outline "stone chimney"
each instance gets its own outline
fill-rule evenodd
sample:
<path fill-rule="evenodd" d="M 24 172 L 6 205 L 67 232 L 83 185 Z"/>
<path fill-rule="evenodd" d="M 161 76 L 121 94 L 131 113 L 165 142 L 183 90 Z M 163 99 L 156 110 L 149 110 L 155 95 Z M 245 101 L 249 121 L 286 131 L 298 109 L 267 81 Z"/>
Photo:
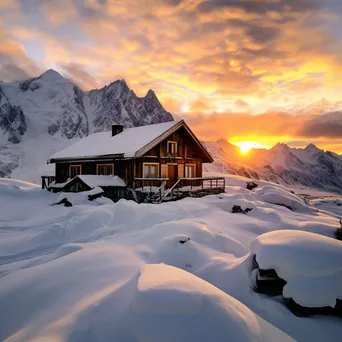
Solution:
<path fill-rule="evenodd" d="M 113 124 L 112 127 L 112 136 L 114 136 L 122 132 L 124 127 L 124 125 L 120 124 Z"/>

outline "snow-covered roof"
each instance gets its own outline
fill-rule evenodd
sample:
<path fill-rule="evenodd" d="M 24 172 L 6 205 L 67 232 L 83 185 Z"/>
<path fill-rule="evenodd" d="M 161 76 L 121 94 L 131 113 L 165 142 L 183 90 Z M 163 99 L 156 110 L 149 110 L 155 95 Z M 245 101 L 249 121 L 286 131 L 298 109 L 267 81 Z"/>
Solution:
<path fill-rule="evenodd" d="M 49 188 L 57 188 L 61 189 L 65 187 L 76 178 L 78 178 L 83 182 L 89 186 L 90 188 L 103 187 L 109 186 L 114 187 L 124 187 L 128 186 L 126 184 L 120 177 L 116 176 L 94 175 L 79 175 L 63 183 L 58 183 L 54 182 L 50 184 Z"/>
<path fill-rule="evenodd" d="M 122 187 L 126 187 L 127 185 L 126 184 L 120 177 L 116 176 L 95 175 L 79 175 L 75 177 L 77 177 L 83 181 L 85 183 L 92 188 L 104 186 Z"/>
<path fill-rule="evenodd" d="M 174 127 L 179 127 L 183 121 L 173 121 L 169 122 L 132 128 L 126 128 L 120 133 L 112 137 L 111 131 L 96 133 L 91 134 L 65 149 L 51 156 L 50 161 L 61 159 L 81 158 L 90 157 L 95 157 L 113 155 L 121 155 L 126 158 L 131 158 L 136 157 L 137 152 Z"/>
<path fill-rule="evenodd" d="M 92 196 L 104 193 L 104 190 L 100 187 L 94 187 L 93 189 L 87 192 L 87 194 Z"/>

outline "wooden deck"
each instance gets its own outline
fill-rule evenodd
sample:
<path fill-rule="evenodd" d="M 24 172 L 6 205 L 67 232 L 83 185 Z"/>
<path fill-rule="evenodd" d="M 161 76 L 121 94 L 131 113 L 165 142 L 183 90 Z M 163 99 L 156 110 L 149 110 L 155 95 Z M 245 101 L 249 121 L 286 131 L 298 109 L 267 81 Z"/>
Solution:
<path fill-rule="evenodd" d="M 178 200 L 187 197 L 202 197 L 208 195 L 221 193 L 225 192 L 225 177 L 198 177 L 196 178 L 181 178 L 170 188 L 166 188 L 168 178 L 155 178 L 151 179 L 147 178 L 136 178 L 136 183 L 141 185 L 135 188 L 134 191 L 139 202 L 159 203 Z"/>
<path fill-rule="evenodd" d="M 187 197 L 202 197 L 208 195 L 223 193 L 225 192 L 225 177 L 198 177 L 196 178 L 181 178 L 176 181 L 172 187 L 168 187 L 169 178 L 135 178 L 134 184 L 134 188 L 126 188 L 125 193 L 121 197 L 129 200 L 133 200 L 139 203 L 159 203 L 178 200 Z M 55 180 L 55 176 L 46 175 L 41 176 L 42 182 L 42 189 L 52 190 L 48 188 Z"/>

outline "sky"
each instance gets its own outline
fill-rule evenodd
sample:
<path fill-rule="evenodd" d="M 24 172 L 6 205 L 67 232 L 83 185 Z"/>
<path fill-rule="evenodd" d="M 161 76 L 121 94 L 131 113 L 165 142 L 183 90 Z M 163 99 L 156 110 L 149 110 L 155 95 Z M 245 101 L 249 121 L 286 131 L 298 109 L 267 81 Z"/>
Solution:
<path fill-rule="evenodd" d="M 84 90 L 101 87 L 123 77 L 138 96 L 144 96 L 150 88 L 154 90 L 164 107 L 176 116 L 185 118 L 201 139 L 210 140 L 224 138 L 234 143 L 248 142 L 257 147 L 270 147 L 279 141 L 285 142 L 294 147 L 303 147 L 311 142 L 324 149 L 342 153 L 342 100 L 341 96 L 342 78 L 342 0 L 108 0 L 0 0 L 0 81 L 10 81 L 37 76 L 47 69 L 52 68 L 79 85 Z"/>

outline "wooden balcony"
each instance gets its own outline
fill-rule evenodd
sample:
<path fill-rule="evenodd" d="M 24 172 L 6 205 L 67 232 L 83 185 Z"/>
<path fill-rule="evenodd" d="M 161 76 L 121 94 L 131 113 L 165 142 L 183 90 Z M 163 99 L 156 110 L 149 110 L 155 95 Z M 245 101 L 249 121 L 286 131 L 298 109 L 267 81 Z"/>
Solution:
<path fill-rule="evenodd" d="M 225 177 L 198 177 L 196 178 L 180 178 L 172 187 L 168 188 L 167 187 L 168 178 L 135 178 L 135 184 L 134 191 L 139 202 L 161 203 L 162 202 L 178 200 L 187 197 L 202 197 L 208 195 L 221 193 L 225 192 Z"/>

